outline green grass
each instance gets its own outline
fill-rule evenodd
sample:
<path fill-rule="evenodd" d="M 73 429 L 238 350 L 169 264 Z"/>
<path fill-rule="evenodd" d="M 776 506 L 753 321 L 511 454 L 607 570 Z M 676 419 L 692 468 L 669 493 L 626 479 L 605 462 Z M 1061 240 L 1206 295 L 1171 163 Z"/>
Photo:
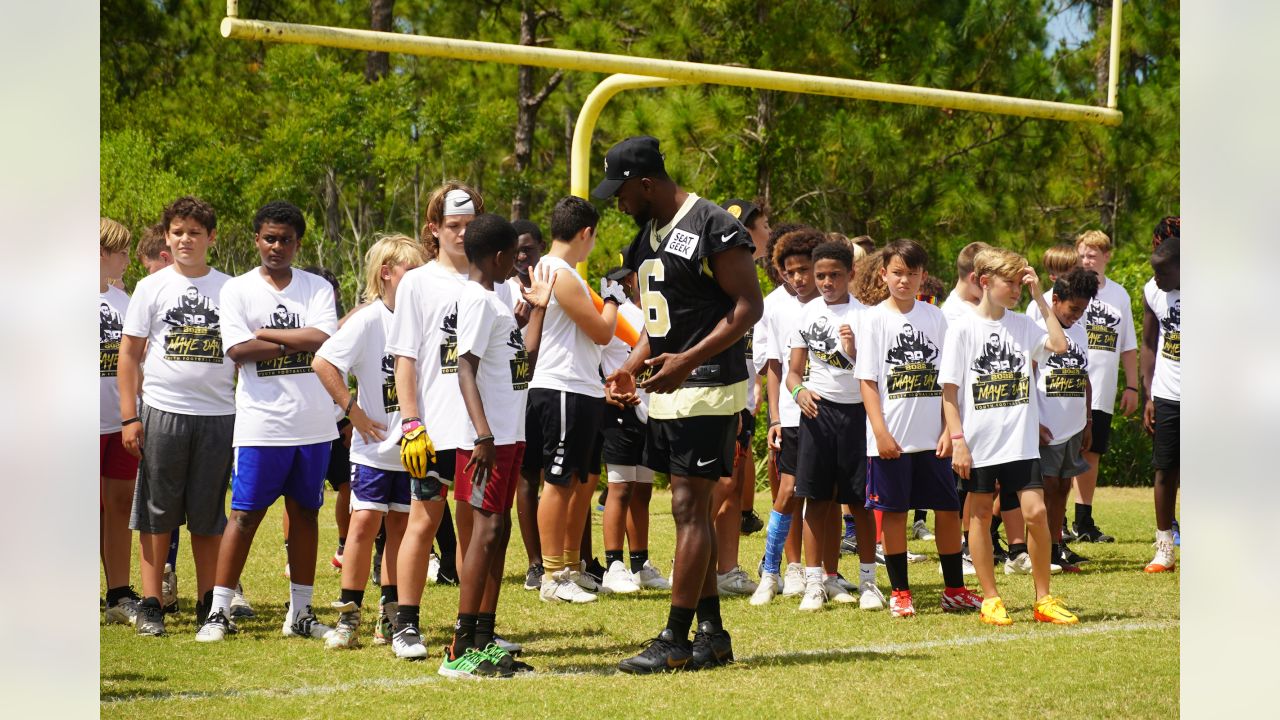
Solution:
<path fill-rule="evenodd" d="M 102 717 L 299 717 L 510 716 L 689 717 L 748 713 L 760 717 L 814 716 L 817 709 L 849 715 L 940 717 L 1079 716 L 1171 717 L 1179 713 L 1179 574 L 1144 575 L 1140 569 L 1150 559 L 1153 524 L 1150 489 L 1105 488 L 1098 492 L 1096 518 L 1119 541 L 1111 545 L 1080 544 L 1076 549 L 1093 559 L 1078 576 L 1054 576 L 1053 587 L 1082 618 L 1076 627 L 1050 627 L 1031 620 L 1031 577 L 998 575 L 997 582 L 1016 623 L 1007 629 L 984 626 L 975 615 L 943 615 L 936 605 L 942 582 L 935 561 L 910 566 L 918 616 L 907 621 L 843 606 L 801 615 L 797 599 L 779 598 L 767 608 L 751 608 L 745 598 L 725 599 L 722 610 L 740 663 L 717 671 L 654 677 L 624 676 L 613 669 L 665 623 L 668 596 L 654 592 L 582 606 L 546 605 L 520 586 L 525 566 L 523 549 L 513 537 L 499 617 L 499 633 L 525 644 L 525 656 L 540 674 L 504 681 L 449 681 L 435 675 L 439 658 L 413 663 L 395 660 L 389 648 L 370 645 L 370 624 L 363 626 L 365 646 L 353 651 L 325 651 L 322 642 L 282 638 L 279 631 L 287 594 L 278 504 L 263 525 L 243 580 L 258 617 L 240 622 L 241 633 L 215 645 L 196 644 L 192 614 L 194 581 L 185 537 L 179 567 L 182 613 L 169 617 L 167 639 L 140 638 L 121 625 L 100 629 Z M 445 643 L 456 613 L 457 589 L 428 586 L 422 605 L 425 640 L 434 650 Z M 651 553 L 658 567 L 669 570 L 674 534 L 667 493 L 654 496 Z M 323 511 L 316 606 L 324 606 L 338 595 L 339 579 L 324 559 L 336 538 L 330 499 Z M 741 540 L 744 565 L 753 567 L 763 551 L 763 532 Z M 841 572 L 856 577 L 856 558 L 844 557 Z M 912 542 L 912 550 L 937 555 L 932 543 Z M 600 549 L 599 513 L 594 513 L 597 553 Z M 331 624 L 334 612 L 322 607 L 317 614 Z M 757 497 L 757 511 L 767 509 L 767 493 Z"/>

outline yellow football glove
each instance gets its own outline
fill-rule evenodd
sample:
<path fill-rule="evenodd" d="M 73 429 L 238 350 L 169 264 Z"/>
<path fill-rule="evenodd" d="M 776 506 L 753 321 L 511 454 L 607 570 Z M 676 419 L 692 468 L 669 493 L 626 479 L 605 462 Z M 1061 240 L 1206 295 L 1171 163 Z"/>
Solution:
<path fill-rule="evenodd" d="M 413 419 L 402 424 L 401 455 L 402 464 L 411 477 L 418 479 L 422 479 L 426 477 L 429 466 L 435 463 L 436 456 L 433 444 L 419 420 Z"/>

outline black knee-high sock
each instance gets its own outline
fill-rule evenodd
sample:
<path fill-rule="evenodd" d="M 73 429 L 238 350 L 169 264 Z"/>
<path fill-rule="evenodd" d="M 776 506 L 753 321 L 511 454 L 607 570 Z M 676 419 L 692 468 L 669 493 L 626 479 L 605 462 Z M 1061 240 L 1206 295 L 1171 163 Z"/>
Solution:
<path fill-rule="evenodd" d="M 910 590 L 908 578 L 907 561 L 907 555 L 905 551 L 901 553 L 891 554 L 885 554 L 886 569 L 889 576 L 891 587 L 896 591 Z"/>
<path fill-rule="evenodd" d="M 375 551 L 377 555 L 381 556 L 384 552 L 386 541 L 386 537 L 385 518 L 381 524 L 379 532 L 375 538 Z"/>
<path fill-rule="evenodd" d="M 913 522 L 922 522 L 926 521 L 927 515 L 927 510 L 914 510 Z"/>
<path fill-rule="evenodd" d="M 457 543 L 453 520 L 449 504 L 446 499 L 444 513 L 439 527 L 436 533 L 436 541 L 439 551 L 439 558 L 441 570 L 450 578 L 457 578 L 456 557 Z"/>

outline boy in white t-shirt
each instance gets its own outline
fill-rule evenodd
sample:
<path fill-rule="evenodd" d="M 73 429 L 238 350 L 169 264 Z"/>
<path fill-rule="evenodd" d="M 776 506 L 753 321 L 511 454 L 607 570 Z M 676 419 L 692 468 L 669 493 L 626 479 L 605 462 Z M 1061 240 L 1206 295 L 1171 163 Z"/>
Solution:
<path fill-rule="evenodd" d="M 129 583 L 132 539 L 129 529 L 129 513 L 138 467 L 137 452 L 128 452 L 123 440 L 117 377 L 122 346 L 123 325 L 130 299 L 114 282 L 122 278 L 129 261 L 131 234 L 122 224 L 107 218 L 100 218 L 100 506 L 100 548 L 107 589 L 106 622 L 134 625 L 139 612 L 139 599 Z"/>
<path fill-rule="evenodd" d="M 1146 430 L 1153 435 L 1154 497 L 1157 533 L 1155 558 L 1144 568 L 1149 573 L 1170 571 L 1175 568 L 1174 545 L 1175 510 L 1180 479 L 1180 237 L 1175 235 L 1162 241 L 1153 251 L 1150 261 L 1155 276 L 1144 286 L 1143 374 L 1146 399 L 1143 419 Z"/>
<path fill-rule="evenodd" d="M 943 388 L 943 410 L 953 447 L 952 464 L 971 497 L 969 544 L 984 596 L 980 616 L 983 622 L 1002 626 L 1013 623 L 996 589 L 989 534 L 992 500 L 998 486 L 1003 507 L 1020 506 L 1028 528 L 1029 550 L 1036 594 L 1034 616 L 1038 621 L 1068 624 L 1078 621 L 1049 591 L 1051 545 L 1044 503 L 1038 446 L 1038 407 L 1031 389 L 1032 362 L 1044 362 L 1051 354 L 1067 351 L 1067 338 L 1041 295 L 1038 276 L 1022 257 L 1008 250 L 989 248 L 976 255 L 974 273 L 984 294 L 975 311 L 948 326 L 938 380 Z M 1025 315 L 1010 311 L 1018 304 L 1024 283 L 1029 286 L 1046 319 L 1047 334 Z"/>
<path fill-rule="evenodd" d="M 385 352 L 386 335 L 396 308 L 396 291 L 406 272 L 426 262 L 420 243 L 402 234 L 380 238 L 365 255 L 366 281 L 363 296 L 367 304 L 353 312 L 317 352 L 312 366 L 334 403 L 342 407 L 352 427 L 349 473 L 351 518 L 343 556 L 340 599 L 333 605 L 341 614 L 333 632 L 326 637 L 326 648 L 356 648 L 364 595 L 370 572 L 369 555 L 381 525 L 385 522 L 387 574 L 382 578 L 379 623 L 374 642 L 389 640 L 387 613 L 394 614 L 398 602 L 396 564 L 400 543 L 406 525 L 410 499 L 410 480 L 400 461 L 397 440 L 388 437 L 387 428 L 399 425 L 399 404 L 394 381 L 394 358 Z M 358 393 L 351 394 L 344 374 L 354 376 Z"/>
<path fill-rule="evenodd" d="M 928 257 L 924 248 L 913 240 L 901 239 L 890 242 L 881 251 L 883 265 L 880 274 L 890 296 L 867 312 L 862 325 L 855 374 L 860 381 L 866 411 L 867 487 L 868 506 L 883 512 L 884 559 L 892 589 L 889 607 L 894 618 L 915 615 L 907 568 L 906 526 L 908 509 L 934 509 L 936 540 L 945 586 L 939 602 L 944 612 L 973 610 L 981 607 L 982 599 L 965 588 L 960 533 L 960 501 L 950 467 L 951 441 L 941 417 L 942 389 L 937 380 L 947 323 L 940 309 L 916 299 L 926 275 Z"/>
<path fill-rule="evenodd" d="M 318 622 L 311 608 L 318 542 L 318 512 L 323 503 L 324 476 L 333 439 L 338 435 L 334 423 L 334 406 L 311 367 L 314 354 L 337 328 L 333 290 L 323 278 L 291 267 L 307 226 L 300 210 L 289 202 L 278 201 L 262 206 L 253 219 L 255 242 L 263 265 L 225 282 L 221 298 L 222 339 L 227 357 L 239 366 L 233 446 L 231 521 L 222 536 L 210 611 L 196 638 L 198 642 L 220 642 L 230 630 L 230 605 L 257 528 L 269 507 L 283 495 L 290 519 L 288 553 L 291 573 L 289 602 L 282 630 L 284 636 L 322 638 L 331 629 Z"/>

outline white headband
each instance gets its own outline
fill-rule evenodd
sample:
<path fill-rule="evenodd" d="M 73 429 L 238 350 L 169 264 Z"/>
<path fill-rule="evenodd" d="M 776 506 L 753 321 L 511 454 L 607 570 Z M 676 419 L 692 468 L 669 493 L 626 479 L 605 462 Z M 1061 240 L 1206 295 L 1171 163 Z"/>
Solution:
<path fill-rule="evenodd" d="M 476 209 L 470 194 L 466 190 L 456 189 L 448 192 L 445 198 L 443 216 L 466 215 L 476 215 Z"/>

